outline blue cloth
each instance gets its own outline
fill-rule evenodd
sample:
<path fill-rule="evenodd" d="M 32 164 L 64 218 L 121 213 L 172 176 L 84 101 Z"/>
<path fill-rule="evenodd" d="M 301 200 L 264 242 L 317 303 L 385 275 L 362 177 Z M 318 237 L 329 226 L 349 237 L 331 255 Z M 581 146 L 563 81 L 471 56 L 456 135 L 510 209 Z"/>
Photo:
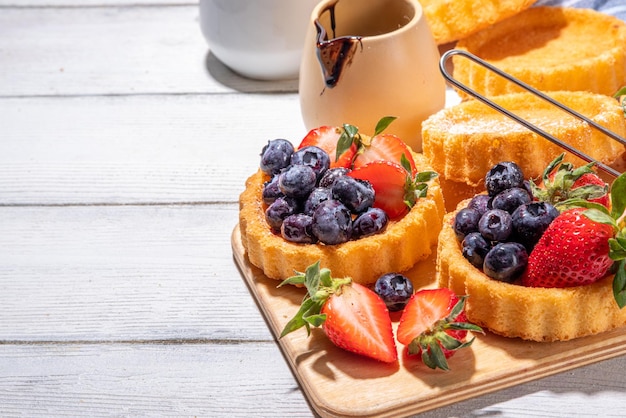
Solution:
<path fill-rule="evenodd" d="M 626 0 L 538 0 L 533 6 L 559 6 L 568 7 L 587 8 L 596 10 L 606 14 L 612 15 L 626 21 Z"/>

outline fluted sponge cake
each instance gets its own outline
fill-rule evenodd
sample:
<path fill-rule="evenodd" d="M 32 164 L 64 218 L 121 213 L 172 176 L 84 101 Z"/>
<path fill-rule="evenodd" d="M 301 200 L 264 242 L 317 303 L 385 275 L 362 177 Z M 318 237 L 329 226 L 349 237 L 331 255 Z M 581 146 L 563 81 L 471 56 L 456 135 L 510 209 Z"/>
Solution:
<path fill-rule="evenodd" d="M 467 316 L 470 321 L 500 335 L 538 341 L 563 341 L 603 332 L 626 325 L 626 309 L 619 309 L 614 299 L 611 284 L 614 276 L 610 275 L 593 284 L 566 288 L 547 288 L 529 287 L 492 280 L 464 258 L 452 225 L 456 211 L 446 215 L 438 243 L 437 258 L 437 281 L 439 287 L 449 287 L 458 294 L 467 294 Z"/>
<path fill-rule="evenodd" d="M 479 30 L 518 13 L 534 4 L 536 0 L 507 0 L 484 2 L 469 0 L 420 0 L 425 15 L 435 39 L 438 44 L 444 44 L 461 39 Z"/>
<path fill-rule="evenodd" d="M 363 284 L 372 284 L 384 273 L 406 271 L 429 256 L 435 247 L 445 211 L 442 192 L 437 178 L 429 183 L 427 198 L 421 198 L 405 216 L 396 221 L 391 221 L 383 233 L 358 239 L 335 245 L 315 244 L 300 244 L 287 241 L 280 236 L 272 232 L 266 221 L 264 213 L 265 209 L 261 195 L 264 182 L 269 179 L 263 172 L 259 171 L 248 178 L 245 189 L 240 196 L 240 227 L 243 245 L 246 250 L 249 261 L 262 270 L 267 277 L 280 280 L 293 276 L 295 271 L 303 272 L 310 265 L 320 261 L 323 266 L 332 270 L 334 277 L 352 277 L 354 281 Z M 426 160 L 421 154 L 413 154 L 418 171 L 430 170 Z"/>
<path fill-rule="evenodd" d="M 470 100 L 443 110 L 433 115 L 424 122 L 422 132 L 424 156 L 428 159 L 430 165 L 447 181 L 476 187 L 483 181 L 484 175 L 493 165 L 501 161 L 516 161 L 529 178 L 537 178 L 551 161 L 562 152 L 561 148 L 480 102 Z M 599 161 L 610 165 L 624 153 L 624 146 L 613 140 L 592 127 L 530 93 L 513 93 L 494 97 L 493 101 Z M 617 101 L 611 97 L 585 92 L 549 92 L 551 97 L 575 110 L 621 136 L 625 136 L 626 130 L 623 110 Z M 572 156 L 567 157 L 576 165 L 581 165 L 584 161 Z"/>
<path fill-rule="evenodd" d="M 612 95 L 626 83 L 626 23 L 619 19 L 593 10 L 561 7 L 535 7 L 526 10 L 461 40 L 456 47 L 469 52 L 541 91 L 556 91 L 560 90 L 587 91 L 608 95 Z M 491 96 L 521 91 L 518 86 L 462 56 L 453 56 L 454 75 L 457 80 L 484 95 Z"/>

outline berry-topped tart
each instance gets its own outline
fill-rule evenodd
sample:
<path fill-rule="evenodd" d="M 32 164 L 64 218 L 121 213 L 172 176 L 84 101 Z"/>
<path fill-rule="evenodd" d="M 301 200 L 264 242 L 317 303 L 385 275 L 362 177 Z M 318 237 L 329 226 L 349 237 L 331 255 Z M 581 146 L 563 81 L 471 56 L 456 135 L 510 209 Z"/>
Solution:
<path fill-rule="evenodd" d="M 468 295 L 467 316 L 470 321 L 497 334 L 537 341 L 562 341 L 599 333 L 626 325 L 626 216 L 626 174 L 621 174 L 610 186 L 597 175 L 590 164 L 575 168 L 561 155 L 549 164 L 538 182 L 528 179 L 516 163 L 507 161 L 496 164 L 484 175 L 486 192 L 459 203 L 457 210 L 446 215 L 439 239 L 437 259 L 437 282 L 440 287 L 448 287 L 458 294 Z"/>
<path fill-rule="evenodd" d="M 434 251 L 445 211 L 443 198 L 436 173 L 432 171 L 421 154 L 414 153 L 400 138 L 382 132 L 395 118 L 387 117 L 379 121 L 372 137 L 363 134 L 354 126 L 346 124 L 341 127 L 324 126 L 311 130 L 297 146 L 284 139 L 270 140 L 262 149 L 259 170 L 246 180 L 246 187 L 240 196 L 239 224 L 242 242 L 250 263 L 261 269 L 267 277 L 283 281 L 317 262 L 330 269 L 336 277 L 348 276 L 362 284 L 372 284 L 384 273 L 406 271 Z"/>

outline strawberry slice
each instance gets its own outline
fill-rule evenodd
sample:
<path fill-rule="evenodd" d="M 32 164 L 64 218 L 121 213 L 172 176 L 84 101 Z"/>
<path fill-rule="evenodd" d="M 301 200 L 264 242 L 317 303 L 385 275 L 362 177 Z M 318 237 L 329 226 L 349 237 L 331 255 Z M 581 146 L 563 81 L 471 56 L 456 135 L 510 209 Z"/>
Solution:
<path fill-rule="evenodd" d="M 368 142 L 366 138 L 362 138 L 362 140 L 356 158 L 354 159 L 353 168 L 358 168 L 366 165 L 371 162 L 382 160 L 396 163 L 400 163 L 404 157 L 407 159 L 411 168 L 411 174 L 415 175 L 417 171 L 413 157 L 407 145 L 397 136 L 390 134 L 378 134 L 371 138 Z"/>
<path fill-rule="evenodd" d="M 438 175 L 434 172 L 428 171 L 415 174 L 414 179 L 410 173 L 411 168 L 408 165 L 404 167 L 396 163 L 382 160 L 376 160 L 354 170 L 347 174 L 354 178 L 364 180 L 370 182 L 375 192 L 374 206 L 384 210 L 391 219 L 397 219 L 405 215 L 415 204 L 420 197 L 425 197 L 427 193 L 428 182 Z"/>
<path fill-rule="evenodd" d="M 345 133 L 345 128 L 334 127 L 330 126 L 321 126 L 310 131 L 303 139 L 298 147 L 300 149 L 309 146 L 316 146 L 327 152 L 331 160 L 330 168 L 339 167 L 349 168 L 357 151 L 357 146 L 354 142 L 338 156 L 337 153 L 337 145 L 339 140 Z"/>
<path fill-rule="evenodd" d="M 295 284 L 304 285 L 309 292 L 296 315 L 286 325 L 281 334 L 280 338 L 304 326 L 310 335 L 310 326 L 321 327 L 331 342 L 340 348 L 387 363 L 391 363 L 397 361 L 397 354 L 390 317 L 386 305 L 378 295 L 368 288 L 352 281 L 350 278 L 338 279 L 332 278 L 330 270 L 320 268 L 319 261 L 307 268 L 305 273 L 301 273 L 282 282 L 279 286 L 286 284 Z"/>
<path fill-rule="evenodd" d="M 449 369 L 447 359 L 460 349 L 471 345 L 474 339 L 466 341 L 467 331 L 482 332 L 481 327 L 468 323 L 464 309 L 465 297 L 460 298 L 453 292 L 446 288 L 420 290 L 413 294 L 405 307 L 398 326 L 397 338 L 400 343 L 408 347 L 408 354 L 421 354 L 421 358 L 424 364 L 433 369 L 438 368 L 445 370 Z"/>

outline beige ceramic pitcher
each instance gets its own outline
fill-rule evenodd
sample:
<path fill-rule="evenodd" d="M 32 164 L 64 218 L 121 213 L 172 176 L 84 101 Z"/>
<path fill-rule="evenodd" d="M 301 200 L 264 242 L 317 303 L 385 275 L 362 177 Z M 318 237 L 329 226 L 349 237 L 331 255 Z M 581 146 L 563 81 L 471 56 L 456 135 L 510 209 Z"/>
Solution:
<path fill-rule="evenodd" d="M 365 134 L 373 134 L 377 121 L 384 116 L 398 117 L 385 132 L 397 135 L 417 151 L 421 151 L 421 122 L 445 106 L 445 83 L 438 66 L 440 55 L 424 16 L 418 0 L 325 0 L 320 2 L 313 11 L 306 36 L 300 72 L 299 90 L 302 115 L 307 130 L 324 125 L 341 126 L 345 123 L 355 125 Z"/>

